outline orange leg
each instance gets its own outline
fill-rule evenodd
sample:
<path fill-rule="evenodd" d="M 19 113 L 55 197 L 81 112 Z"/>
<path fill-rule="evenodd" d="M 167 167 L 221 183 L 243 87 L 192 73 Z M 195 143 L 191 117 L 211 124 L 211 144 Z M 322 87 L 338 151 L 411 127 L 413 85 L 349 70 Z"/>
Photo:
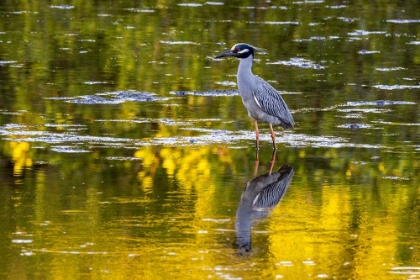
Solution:
<path fill-rule="evenodd" d="M 255 131 L 256 135 L 256 149 L 258 152 L 259 148 L 259 132 L 257 120 L 254 120 Z"/>
<path fill-rule="evenodd" d="M 257 153 L 257 157 L 255 162 L 254 171 L 254 179 L 257 175 L 257 173 L 259 165 L 258 150 Z"/>
<path fill-rule="evenodd" d="M 277 148 L 276 144 L 275 135 L 272 125 L 273 124 L 269 124 L 271 137 L 273 142 L 274 150 L 278 149 Z"/>
<path fill-rule="evenodd" d="M 272 156 L 270 162 L 270 166 L 269 175 L 271 175 L 275 162 L 276 150 L 273 150 Z"/>

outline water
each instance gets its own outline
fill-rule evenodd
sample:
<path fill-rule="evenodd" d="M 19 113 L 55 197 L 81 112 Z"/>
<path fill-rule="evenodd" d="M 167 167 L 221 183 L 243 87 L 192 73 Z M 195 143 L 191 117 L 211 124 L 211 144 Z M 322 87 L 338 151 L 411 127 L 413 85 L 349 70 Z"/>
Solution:
<path fill-rule="evenodd" d="M 418 5 L 416 1 L 376 3 L 324 1 L 193 1 L 143 1 L 139 4 L 126 1 L 103 3 L 85 1 L 62 3 L 8 3 L 0 6 L 0 183 L 0 278 L 9 279 L 262 279 L 417 279 L 420 267 L 419 126 L 418 63 L 420 54 Z M 265 49 L 257 54 L 253 70 L 280 91 L 293 113 L 297 128 L 288 132 L 275 127 L 279 149 L 271 162 L 272 146 L 267 124 L 260 124 L 261 138 L 258 167 L 256 161 L 253 124 L 237 95 L 235 76 L 238 62 L 234 59 L 214 60 L 214 56 L 240 41 Z M 267 209 L 249 209 L 243 199 L 254 196 L 252 185 L 272 169 L 273 173 L 285 165 L 293 168 L 283 195 Z M 238 231 L 239 220 L 246 225 Z"/>

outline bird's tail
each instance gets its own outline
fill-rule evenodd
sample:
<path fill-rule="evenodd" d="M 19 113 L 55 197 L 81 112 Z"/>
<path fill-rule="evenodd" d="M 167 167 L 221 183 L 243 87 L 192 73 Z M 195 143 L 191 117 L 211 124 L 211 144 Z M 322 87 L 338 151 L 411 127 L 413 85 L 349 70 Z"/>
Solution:
<path fill-rule="evenodd" d="M 291 123 L 289 122 L 282 121 L 280 124 L 280 125 L 283 129 L 287 129 L 294 128 L 294 122 Z"/>

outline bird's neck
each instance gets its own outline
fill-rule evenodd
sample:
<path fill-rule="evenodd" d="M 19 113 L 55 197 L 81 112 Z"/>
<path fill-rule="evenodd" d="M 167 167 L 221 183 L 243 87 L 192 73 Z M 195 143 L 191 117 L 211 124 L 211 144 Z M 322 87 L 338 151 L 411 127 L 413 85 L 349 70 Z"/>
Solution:
<path fill-rule="evenodd" d="M 247 75 L 253 76 L 251 69 L 252 67 L 253 60 L 253 56 L 251 55 L 246 58 L 244 58 L 240 59 L 240 61 L 238 71 L 238 77 L 241 76 L 249 76 Z"/>
<path fill-rule="evenodd" d="M 251 70 L 252 67 L 253 57 L 251 54 L 248 58 L 240 59 L 239 67 L 238 68 L 237 79 L 239 91 L 242 97 L 246 99 L 252 95 L 248 96 L 246 96 L 250 94 L 245 94 L 251 92 L 249 89 L 253 90 L 255 86 L 255 81 L 254 76 Z"/>

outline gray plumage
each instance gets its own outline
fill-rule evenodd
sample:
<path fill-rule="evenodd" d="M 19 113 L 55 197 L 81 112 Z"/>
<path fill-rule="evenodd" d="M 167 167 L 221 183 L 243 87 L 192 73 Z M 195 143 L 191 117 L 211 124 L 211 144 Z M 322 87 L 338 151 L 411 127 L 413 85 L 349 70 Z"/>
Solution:
<path fill-rule="evenodd" d="M 235 226 L 236 232 L 236 244 L 242 251 L 249 251 L 251 248 L 251 227 L 256 218 L 261 218 L 265 216 L 281 201 L 288 189 L 294 174 L 294 170 L 292 166 L 287 165 L 283 165 L 277 172 L 261 175 L 248 182 L 246 188 L 241 197 L 236 214 Z"/>
<path fill-rule="evenodd" d="M 246 44 L 236 44 L 232 49 L 218 55 L 216 58 L 219 58 L 227 56 L 233 56 L 240 59 L 237 76 L 239 92 L 243 102 L 248 112 L 248 115 L 254 119 L 255 124 L 257 148 L 259 148 L 259 142 L 258 121 L 269 123 L 274 148 L 276 149 L 276 144 L 274 132 L 271 125 L 281 125 L 284 129 L 293 128 L 295 123 L 288 107 L 278 91 L 274 89 L 271 85 L 259 77 L 254 75 L 251 70 L 254 56 L 254 50 L 258 49 Z"/>
<path fill-rule="evenodd" d="M 276 117 L 280 120 L 280 124 L 284 129 L 293 128 L 295 123 L 288 107 L 282 97 L 277 90 L 276 90 L 269 84 L 261 78 L 255 75 L 257 86 L 257 90 L 253 92 L 258 105 L 268 114 Z"/>
<path fill-rule="evenodd" d="M 286 165 L 284 165 L 275 173 L 268 176 L 274 176 L 275 180 L 274 182 L 270 183 L 261 190 L 255 197 L 253 201 L 253 208 L 256 210 L 264 210 L 269 209 L 274 207 L 281 201 L 285 194 L 290 184 L 293 177 L 294 173 L 293 167 Z"/>

